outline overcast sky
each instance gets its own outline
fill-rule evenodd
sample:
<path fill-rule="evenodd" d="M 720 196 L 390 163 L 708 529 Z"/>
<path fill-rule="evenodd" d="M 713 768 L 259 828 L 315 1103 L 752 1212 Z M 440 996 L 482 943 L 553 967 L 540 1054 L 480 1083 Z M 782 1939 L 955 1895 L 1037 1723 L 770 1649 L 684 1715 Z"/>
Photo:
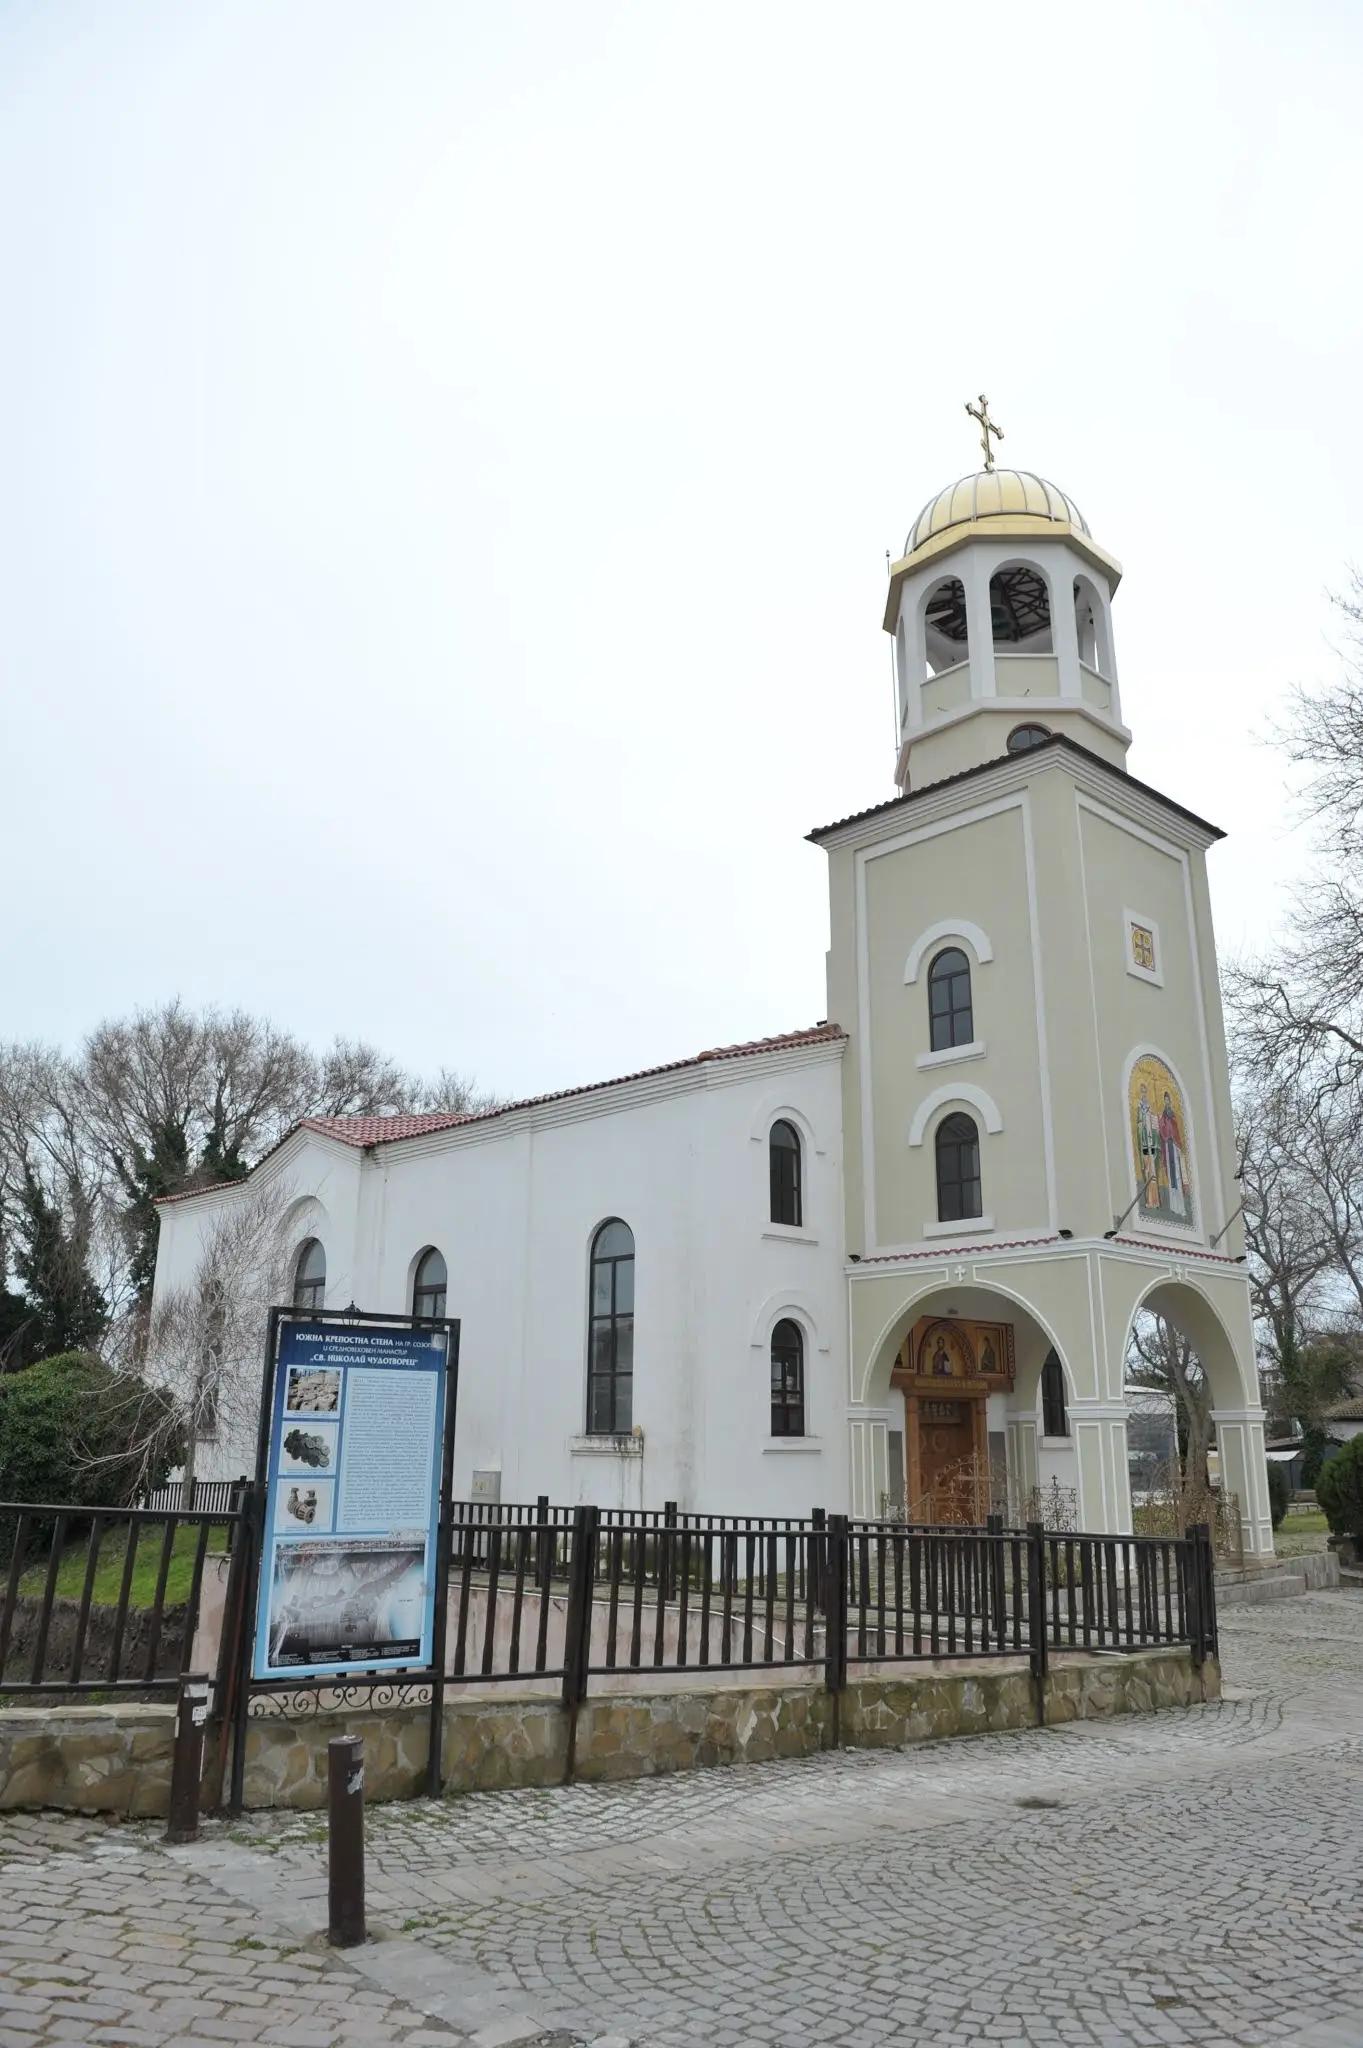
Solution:
<path fill-rule="evenodd" d="M 1363 556 L 1359 475 L 1363 13 L 1356 5 L 888 6 L 567 0 L 173 0 L 7 0 L 0 8 L 0 646 L 3 650 L 5 1034 L 77 1041 L 101 1017 L 169 996 L 258 1009 L 314 1041 L 365 1034 L 415 1067 L 457 1066 L 504 1094 L 568 1085 L 824 1015 L 825 862 L 804 831 L 894 793 L 885 565 L 924 499 L 978 462 L 963 400 L 984 388 L 1007 436 L 1000 456 L 1058 480 L 1126 571 L 1113 614 L 1134 771 L 1228 829 L 1210 860 L 1223 955 L 1261 932 L 1303 856 L 1275 756 L 1255 741 L 1287 683 L 1333 673 L 1327 594 Z"/>

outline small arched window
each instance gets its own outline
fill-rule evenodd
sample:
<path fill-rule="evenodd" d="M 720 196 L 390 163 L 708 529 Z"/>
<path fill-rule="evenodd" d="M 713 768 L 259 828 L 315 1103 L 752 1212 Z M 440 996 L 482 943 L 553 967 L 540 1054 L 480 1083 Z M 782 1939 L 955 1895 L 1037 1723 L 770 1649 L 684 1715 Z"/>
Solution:
<path fill-rule="evenodd" d="M 1045 1438 L 1068 1437 L 1069 1432 L 1063 1367 L 1055 1350 L 1051 1348 L 1043 1364 L 1041 1378 L 1042 1416 L 1042 1431 Z"/>
<path fill-rule="evenodd" d="M 982 1214 L 979 1144 L 977 1127 L 970 1116 L 958 1112 L 947 1116 L 938 1127 L 935 1140 L 935 1157 L 939 1221 L 952 1221 L 977 1217 Z"/>
<path fill-rule="evenodd" d="M 1075 620 L 1080 662 L 1107 680 L 1113 676 L 1107 614 L 1095 588 L 1087 579 L 1077 578 L 1074 582 Z"/>
<path fill-rule="evenodd" d="M 1038 723 L 1025 723 L 1016 727 L 1010 732 L 1006 743 L 1008 754 L 1021 754 L 1045 744 L 1052 736 L 1050 729 Z"/>
<path fill-rule="evenodd" d="M 592 1434 L 629 1435 L 632 1428 L 632 1391 L 634 1311 L 634 1237 L 627 1224 L 615 1218 L 601 1226 L 594 1237 L 591 1252 L 587 1429 Z"/>
<path fill-rule="evenodd" d="M 770 1181 L 770 1219 L 773 1223 L 799 1227 L 802 1222 L 802 1161 L 800 1136 L 789 1120 L 781 1119 L 772 1124 L 769 1143 Z"/>
<path fill-rule="evenodd" d="M 774 1326 L 771 1343 L 771 1436 L 776 1437 L 802 1437 L 805 1432 L 804 1356 L 803 1334 L 798 1324 L 784 1317 Z"/>
<path fill-rule="evenodd" d="M 937 954 L 929 968 L 928 983 L 931 1051 L 937 1051 L 972 1044 L 974 1035 L 970 967 L 965 952 L 952 946 Z"/>
<path fill-rule="evenodd" d="M 312 1312 L 323 1308 L 326 1284 L 326 1259 L 324 1249 L 317 1238 L 309 1238 L 300 1248 L 295 1267 L 293 1298 L 294 1310 Z"/>
<path fill-rule="evenodd" d="M 445 1260 L 438 1249 L 430 1246 L 420 1257 L 414 1275 L 412 1309 L 413 1316 L 443 1318 L 446 1312 L 447 1288 L 447 1269 Z"/>
<path fill-rule="evenodd" d="M 1045 578 L 1036 568 L 1026 564 L 1012 564 L 998 571 L 991 577 L 989 589 L 993 641 L 995 648 L 1017 652 L 1050 654 L 1053 650 L 1049 588 Z"/>

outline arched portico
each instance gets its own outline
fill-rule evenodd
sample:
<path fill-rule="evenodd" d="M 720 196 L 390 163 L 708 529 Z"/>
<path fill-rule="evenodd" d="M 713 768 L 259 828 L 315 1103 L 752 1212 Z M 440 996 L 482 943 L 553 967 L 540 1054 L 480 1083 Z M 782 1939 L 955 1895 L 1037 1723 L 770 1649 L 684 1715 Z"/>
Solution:
<path fill-rule="evenodd" d="M 1199 1360 L 1210 1388 L 1223 1486 L 1238 1501 L 1242 1543 L 1248 1561 L 1271 1560 L 1274 1550 L 1264 1445 L 1264 1413 L 1260 1398 L 1247 1299 L 1241 1281 L 1234 1298 L 1219 1298 L 1212 1282 L 1164 1276 L 1144 1287 L 1131 1306 L 1127 1332 L 1141 1311 L 1162 1315 L 1185 1338 Z"/>
<path fill-rule="evenodd" d="M 1023 1520 L 1034 1510 L 1037 1491 L 1056 1486 L 1075 1496 L 1075 1512 L 1082 1526 L 1095 1529 L 1129 1528 L 1129 1496 L 1124 1485 L 1125 1412 L 1117 1417 L 1122 1486 L 1099 1458 L 1085 1477 L 1077 1430 L 1092 1424 L 1093 1399 L 1085 1400 L 1071 1362 L 1079 1335 L 1064 1330 L 1012 1287 L 943 1282 L 940 1273 L 934 1283 L 909 1289 L 868 1353 L 860 1383 L 861 1416 L 853 1418 L 853 1496 L 855 1512 L 876 1514 L 888 1500 L 917 1520 L 975 1519 L 996 1508 Z M 1053 1355 L 1064 1385 L 1064 1433 L 1048 1437 L 1042 1432 L 1042 1370 Z"/>

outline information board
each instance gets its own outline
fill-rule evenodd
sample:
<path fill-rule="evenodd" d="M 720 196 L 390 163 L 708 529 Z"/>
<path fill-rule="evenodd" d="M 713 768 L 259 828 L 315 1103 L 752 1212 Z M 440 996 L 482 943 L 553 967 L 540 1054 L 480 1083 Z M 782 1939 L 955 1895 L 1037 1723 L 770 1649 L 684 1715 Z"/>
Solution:
<path fill-rule="evenodd" d="M 425 1667 L 431 1663 L 449 1334 L 444 1327 L 302 1319 L 280 1322 L 267 1439 L 265 1515 L 253 1664 L 255 1679 L 323 1677 L 357 1671 Z"/>

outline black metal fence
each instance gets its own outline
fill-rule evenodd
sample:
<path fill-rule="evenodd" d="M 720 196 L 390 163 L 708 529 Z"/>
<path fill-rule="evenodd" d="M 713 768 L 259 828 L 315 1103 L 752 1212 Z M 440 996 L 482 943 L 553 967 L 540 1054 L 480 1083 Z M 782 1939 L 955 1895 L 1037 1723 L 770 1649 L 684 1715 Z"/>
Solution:
<path fill-rule="evenodd" d="M 209 1559 L 228 1552 L 239 1512 L 109 1508 L 33 1503 L 0 1503 L 0 1559 L 7 1559 L 0 1605 L 0 1695 L 101 1694 L 172 1697 L 190 1667 Z M 235 1646 L 223 1629 L 218 1673 L 225 1678 Z"/>
<path fill-rule="evenodd" d="M 1025 1657 L 1035 1678 L 1044 1679 L 1051 1654 L 1189 1645 L 1196 1663 L 1217 1649 L 1211 1540 L 1201 1525 L 1182 1537 L 1128 1537 L 1007 1528 L 996 1517 L 982 1528 L 930 1527 L 814 1513 L 806 1518 L 720 1515 L 553 1505 L 543 1496 L 533 1504 L 454 1502 L 446 1527 L 448 1583 L 445 1671 L 449 1684 L 555 1681 L 573 1706 L 599 1681 L 631 1676 L 816 1671 L 833 1693 L 846 1687 L 850 1668 L 978 1658 Z M 214 1482 L 231 1489 L 232 1507 L 157 1505 L 131 1510 L 0 1503 L 0 1694 L 172 1694 L 190 1665 L 210 1558 L 224 1578 L 219 1702 L 246 1676 L 248 1628 L 243 1588 L 251 1545 L 231 1540 L 252 1503 L 236 1482 Z"/>
<path fill-rule="evenodd" d="M 1039 1524 L 1011 1530 L 995 1517 L 981 1529 L 850 1520 L 816 1511 L 809 1518 L 708 1516 L 663 1509 L 637 1512 L 552 1506 L 543 1498 L 534 1504 L 457 1503 L 451 1541 L 450 1673 L 455 1682 L 561 1679 L 566 1700 L 586 1698 L 593 1677 L 821 1668 L 830 1690 L 845 1687 L 849 1666 L 970 1658 L 1026 1657 L 1034 1675 L 1043 1679 L 1052 1651 L 1114 1652 L 1187 1644 L 1198 1662 L 1217 1648 L 1211 1548 L 1204 1529 L 1176 1539 L 1049 1533 Z"/>

